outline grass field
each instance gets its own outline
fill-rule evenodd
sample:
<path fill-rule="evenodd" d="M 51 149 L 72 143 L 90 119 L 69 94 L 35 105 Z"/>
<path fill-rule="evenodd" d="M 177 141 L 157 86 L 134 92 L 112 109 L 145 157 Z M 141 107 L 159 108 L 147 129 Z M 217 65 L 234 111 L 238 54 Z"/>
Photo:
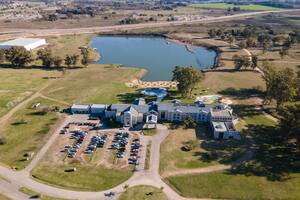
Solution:
<path fill-rule="evenodd" d="M 62 165 L 56 165 L 55 163 L 43 162 L 33 170 L 32 175 L 34 178 L 48 184 L 69 189 L 81 191 L 97 191 L 106 190 L 120 184 L 125 181 L 131 176 L 133 172 L 130 168 L 120 169 L 110 169 L 102 167 L 93 167 L 83 166 L 78 164 Z M 74 168 L 72 167 L 76 167 L 76 172 L 66 172 L 63 170 Z"/>
<path fill-rule="evenodd" d="M 193 4 L 190 6 L 195 7 L 207 8 L 214 9 L 227 9 L 229 7 L 239 7 L 243 10 L 259 11 L 266 10 L 282 10 L 279 8 L 277 8 L 269 6 L 257 5 L 253 4 L 245 5 L 238 5 L 223 3 L 205 3 L 203 4 Z"/>
<path fill-rule="evenodd" d="M 124 82 L 128 81 L 138 75 L 142 71 L 139 69 L 134 69 L 122 68 L 112 65 L 90 65 L 89 67 L 78 70 L 73 70 L 67 71 L 67 75 L 62 79 L 57 80 L 54 84 L 45 89 L 45 95 L 57 99 L 65 101 L 69 103 L 113 103 L 120 102 L 124 100 L 122 94 L 126 95 L 126 93 L 134 92 L 135 90 L 126 86 Z"/>
<path fill-rule="evenodd" d="M 8 111 L 20 102 L 31 95 L 38 90 L 48 81 L 48 77 L 56 77 L 61 74 L 56 71 L 49 71 L 38 69 L 18 69 L 4 68 L 0 68 L 0 108 L 0 117 L 4 115 Z"/>
<path fill-rule="evenodd" d="M 78 35 L 70 35 L 55 37 L 51 37 L 47 38 L 47 42 L 50 44 L 49 46 L 53 51 L 54 54 L 58 56 L 64 57 L 67 54 L 80 54 L 80 50 L 79 47 L 81 46 L 85 46 L 89 45 L 90 39 L 96 35 L 93 34 L 82 34 Z"/>
<path fill-rule="evenodd" d="M 177 129 L 175 130 L 171 130 L 171 134 L 164 140 L 161 146 L 160 153 L 160 173 L 162 174 L 165 172 L 175 171 L 176 169 L 193 168 L 197 168 L 204 167 L 215 164 L 215 162 L 205 162 L 201 161 L 197 155 L 197 153 L 205 150 L 200 148 L 200 141 L 197 141 L 198 147 L 193 150 L 188 152 L 181 150 L 182 145 L 183 147 L 183 142 L 190 140 L 196 140 L 196 135 L 195 130 L 191 129 L 183 130 L 185 129 Z"/>
<path fill-rule="evenodd" d="M 221 172 L 211 173 L 199 175 L 195 174 L 183 176 L 170 177 L 166 179 L 179 193 L 186 197 L 202 198 L 239 199 L 299 199 L 300 197 L 300 190 L 298 189 L 300 186 L 300 174 L 293 174 L 291 179 L 282 182 L 276 181 L 270 181 L 263 177 L 253 176 L 236 175 L 232 175 Z"/>
<path fill-rule="evenodd" d="M 167 200 L 167 196 L 159 189 L 151 186 L 141 185 L 142 186 L 137 186 L 128 188 L 124 193 L 122 193 L 119 199 L 120 200 Z"/>
<path fill-rule="evenodd" d="M 31 158 L 27 159 L 28 158 L 23 155 L 35 153 L 39 150 L 50 135 L 47 134 L 51 127 L 53 125 L 57 122 L 58 118 L 57 114 L 53 112 L 50 112 L 46 114 L 41 113 L 40 110 L 31 109 L 31 106 L 36 103 L 41 103 L 41 109 L 60 105 L 51 101 L 39 98 L 27 104 L 25 108 L 18 111 L 9 119 L 9 123 L 6 125 L 4 134 L 6 139 L 6 143 L 0 146 L 0 161 L 12 167 L 15 167 L 19 169 L 23 168 L 30 162 Z"/>
<path fill-rule="evenodd" d="M 29 195 L 31 199 L 36 196 L 39 196 L 39 199 L 44 200 L 67 200 L 65 199 L 57 198 L 44 195 L 41 194 L 30 189 L 25 187 L 22 187 L 18 190 L 24 193 L 25 194 Z"/>

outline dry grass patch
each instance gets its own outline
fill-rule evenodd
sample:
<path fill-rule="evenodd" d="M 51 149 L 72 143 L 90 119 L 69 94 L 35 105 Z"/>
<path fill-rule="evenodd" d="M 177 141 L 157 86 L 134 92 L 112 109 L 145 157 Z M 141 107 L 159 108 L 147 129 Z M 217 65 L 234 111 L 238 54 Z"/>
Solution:
<path fill-rule="evenodd" d="M 200 160 L 199 156 L 197 156 L 197 152 L 205 152 L 205 150 L 200 147 L 202 141 L 196 139 L 196 134 L 194 129 L 178 129 L 174 130 L 170 130 L 170 134 L 164 141 L 161 146 L 160 153 L 160 173 L 163 174 L 167 172 L 174 171 L 178 169 L 183 169 L 198 168 L 208 166 L 214 164 L 214 162 L 208 163 L 210 162 L 204 162 Z M 185 141 L 196 141 L 198 144 L 196 148 L 190 151 L 183 151 L 182 148 Z"/>

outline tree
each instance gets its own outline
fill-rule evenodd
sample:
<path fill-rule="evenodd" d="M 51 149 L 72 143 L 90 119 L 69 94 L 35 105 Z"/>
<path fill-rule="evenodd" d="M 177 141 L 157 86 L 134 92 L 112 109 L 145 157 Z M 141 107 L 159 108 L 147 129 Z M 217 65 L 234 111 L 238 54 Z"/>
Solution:
<path fill-rule="evenodd" d="M 251 68 L 254 69 L 258 66 L 258 57 L 256 55 L 252 54 L 251 55 Z"/>
<path fill-rule="evenodd" d="M 53 58 L 53 63 L 55 67 L 60 68 L 62 66 L 63 60 L 61 57 L 57 56 L 56 56 L 54 57 Z"/>
<path fill-rule="evenodd" d="M 212 38 L 216 37 L 216 30 L 215 29 L 211 29 L 208 31 L 208 35 Z"/>
<path fill-rule="evenodd" d="M 42 65 L 45 67 L 51 67 L 53 65 L 53 61 L 54 62 L 52 53 L 51 49 L 47 48 L 43 49 L 38 50 L 37 55 L 38 59 L 39 59 L 42 61 Z"/>
<path fill-rule="evenodd" d="M 264 54 L 269 50 L 271 46 L 271 42 L 268 40 L 264 42 L 263 45 L 263 54 Z"/>
<path fill-rule="evenodd" d="M 4 63 L 5 61 L 5 50 L 4 49 L 0 49 L 0 64 Z"/>
<path fill-rule="evenodd" d="M 240 48 L 241 49 L 245 49 L 247 46 L 245 41 L 240 41 L 238 44 L 238 45 Z"/>
<path fill-rule="evenodd" d="M 64 58 L 65 66 L 66 64 L 69 68 L 72 64 L 72 57 L 70 55 L 66 55 L 65 60 Z"/>
<path fill-rule="evenodd" d="M 235 69 L 239 70 L 244 67 L 245 68 L 247 68 L 251 66 L 251 62 L 249 56 L 240 56 L 235 54 L 232 58 L 234 62 L 235 68 Z"/>
<path fill-rule="evenodd" d="M 228 41 L 231 46 L 235 41 L 235 38 L 231 35 L 228 37 Z"/>
<path fill-rule="evenodd" d="M 33 57 L 31 52 L 26 50 L 24 47 L 11 47 L 10 49 L 6 50 L 5 55 L 6 60 L 8 60 L 12 64 L 18 67 L 22 67 L 29 63 L 33 61 Z"/>
<path fill-rule="evenodd" d="M 273 68 L 270 64 L 265 62 L 263 65 L 263 69 L 264 75 L 263 77 L 266 83 L 266 100 L 271 101 L 272 99 L 276 100 L 276 110 L 278 110 L 281 105 L 286 102 L 290 101 L 296 96 L 297 92 L 297 86 L 298 80 L 296 74 L 293 69 L 287 68 L 278 71 Z"/>
<path fill-rule="evenodd" d="M 73 66 L 77 66 L 76 65 L 79 59 L 79 55 L 73 54 L 71 57 L 71 63 Z"/>
<path fill-rule="evenodd" d="M 89 62 L 90 62 L 90 53 L 89 49 L 85 48 L 83 49 L 81 49 L 81 53 L 82 57 L 81 61 L 82 65 L 85 65 L 83 66 L 87 67 Z"/>
<path fill-rule="evenodd" d="M 287 138 L 295 138 L 297 141 L 299 148 L 300 146 L 300 104 L 298 103 L 294 103 L 296 104 L 288 105 L 284 106 L 279 109 L 280 121 L 280 128 Z"/>
<path fill-rule="evenodd" d="M 190 117 L 188 117 L 184 120 L 183 125 L 185 129 L 194 128 L 196 128 L 196 124 L 197 125 L 193 118 L 189 116 Z"/>
<path fill-rule="evenodd" d="M 177 88 L 178 86 L 178 91 L 180 92 L 183 97 L 190 97 L 197 84 L 199 84 L 204 78 L 204 74 L 200 71 L 192 67 L 193 66 L 187 67 L 182 67 L 176 66 L 174 70 L 173 71 L 173 81 L 177 81 L 178 83 Z"/>
<path fill-rule="evenodd" d="M 285 58 L 283 57 L 287 55 L 288 55 L 288 49 L 287 48 L 283 46 L 281 50 L 279 52 L 281 59 Z"/>
<path fill-rule="evenodd" d="M 249 37 L 246 41 L 246 46 L 249 47 L 255 47 L 256 45 L 256 39 L 253 37 Z"/>

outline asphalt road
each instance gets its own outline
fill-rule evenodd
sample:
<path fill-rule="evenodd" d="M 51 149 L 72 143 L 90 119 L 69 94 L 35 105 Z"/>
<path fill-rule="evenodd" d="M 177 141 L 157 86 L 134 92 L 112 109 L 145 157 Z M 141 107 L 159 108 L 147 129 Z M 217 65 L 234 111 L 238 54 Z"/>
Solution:
<path fill-rule="evenodd" d="M 244 13 L 232 15 L 215 17 L 208 17 L 201 19 L 186 21 L 176 21 L 166 22 L 146 23 L 126 25 L 105 26 L 99 27 L 78 28 L 66 29 L 11 29 L 13 28 L 7 29 L 3 28 L 2 32 L 4 32 L 3 37 L 7 36 L 11 37 L 30 36 L 42 36 L 63 35 L 74 34 L 93 33 L 97 33 L 101 32 L 103 33 L 112 31 L 125 30 L 131 30 L 145 28 L 149 28 L 169 26 L 183 25 L 187 24 L 204 23 L 209 23 L 227 21 L 234 19 L 251 17 L 259 15 L 263 15 L 273 13 L 278 13 L 295 12 L 300 11 L 300 9 L 285 9 L 287 10 L 273 11 L 261 11 Z"/>

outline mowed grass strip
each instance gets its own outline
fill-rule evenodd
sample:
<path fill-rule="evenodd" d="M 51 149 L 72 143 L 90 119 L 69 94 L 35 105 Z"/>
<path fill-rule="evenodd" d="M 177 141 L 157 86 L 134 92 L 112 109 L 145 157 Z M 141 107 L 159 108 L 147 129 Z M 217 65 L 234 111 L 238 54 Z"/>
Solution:
<path fill-rule="evenodd" d="M 51 185 L 74 190 L 83 191 L 97 191 L 106 190 L 120 184 L 130 178 L 131 175 L 133 174 L 132 169 L 128 168 L 122 169 L 112 169 L 101 167 L 102 166 L 96 167 L 85 166 L 78 164 L 62 165 L 58 165 L 52 164 L 48 162 L 42 162 L 39 166 L 35 168 L 31 174 L 34 178 L 43 182 Z M 66 169 L 70 169 L 76 167 L 76 172 L 65 172 Z"/>
<path fill-rule="evenodd" d="M 124 94 L 134 92 L 135 90 L 126 86 L 125 83 L 129 81 L 133 78 L 137 76 L 143 70 L 130 68 L 125 68 L 119 67 L 115 65 L 89 65 L 88 67 L 83 69 L 77 70 L 68 70 L 67 75 L 63 78 L 58 80 L 53 84 L 45 90 L 45 94 L 50 97 L 61 100 L 71 103 L 114 103 L 119 102 L 123 99 L 117 95 L 122 93 Z"/>
<path fill-rule="evenodd" d="M 236 199 L 246 199 L 244 200 L 253 199 L 300 199 L 300 174 L 292 174 L 292 178 L 285 181 L 270 181 L 263 177 L 253 176 L 235 175 L 227 174 L 223 172 L 217 172 L 215 173 L 199 174 L 195 174 L 180 176 L 169 177 L 165 180 L 182 195 L 186 197 L 197 198 Z"/>
<path fill-rule="evenodd" d="M 31 156 L 25 157 L 25 154 L 31 155 L 31 154 L 35 155 L 38 151 L 44 144 L 50 136 L 48 133 L 51 127 L 58 121 L 58 117 L 56 113 L 50 112 L 43 114 L 40 110 L 32 109 L 31 106 L 36 103 L 41 103 L 40 109 L 45 108 L 56 106 L 61 106 L 48 100 L 38 98 L 33 101 L 29 103 L 22 109 L 17 112 L 9 119 L 8 123 L 5 128 L 3 135 L 6 141 L 5 144 L 0 145 L 0 161 L 7 165 L 17 169 L 22 169 L 29 163 L 32 158 Z"/>
<path fill-rule="evenodd" d="M 240 7 L 242 11 L 243 10 L 259 11 L 268 10 L 281 10 L 283 9 L 269 6 L 258 5 L 254 4 L 244 5 L 239 5 L 223 3 L 206 3 L 202 4 L 193 4 L 190 6 L 195 7 L 205 8 L 216 9 L 226 9 L 230 7 Z"/>
<path fill-rule="evenodd" d="M 153 186 L 140 185 L 142 186 L 137 186 L 129 188 L 123 193 L 121 195 L 119 199 L 120 200 L 166 200 L 168 199 L 166 195 L 158 188 L 152 187 Z"/>
<path fill-rule="evenodd" d="M 29 195 L 31 199 L 38 196 L 40 198 L 38 199 L 45 200 L 67 200 L 65 199 L 59 198 L 47 196 L 45 195 L 43 195 L 30 189 L 25 187 L 21 187 L 19 190 L 19 191 L 24 193 L 25 194 Z"/>

